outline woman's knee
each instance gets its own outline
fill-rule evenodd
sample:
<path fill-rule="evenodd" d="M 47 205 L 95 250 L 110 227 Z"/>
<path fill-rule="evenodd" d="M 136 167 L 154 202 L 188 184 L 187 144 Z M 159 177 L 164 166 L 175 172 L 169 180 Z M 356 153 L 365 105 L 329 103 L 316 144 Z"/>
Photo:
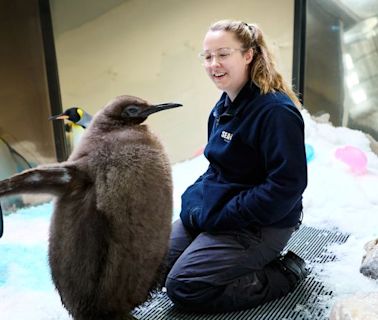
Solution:
<path fill-rule="evenodd" d="M 188 296 L 193 294 L 193 292 L 191 292 L 190 285 L 189 285 L 184 282 L 167 277 L 165 285 L 168 297 L 176 304 L 180 304 L 185 303 L 186 300 Z"/>
<path fill-rule="evenodd" d="M 209 302 L 216 294 L 216 288 L 210 286 L 205 283 L 193 281 L 182 281 L 174 279 L 168 277 L 166 281 L 166 288 L 168 297 L 172 300 L 173 303 L 184 308 L 189 309 L 197 309 L 196 307 L 200 306 Z"/>
<path fill-rule="evenodd" d="M 165 286 L 167 294 L 171 300 L 174 300 L 176 295 L 176 293 L 175 295 L 177 285 L 175 280 L 173 280 L 169 278 L 167 278 L 165 282 Z"/>

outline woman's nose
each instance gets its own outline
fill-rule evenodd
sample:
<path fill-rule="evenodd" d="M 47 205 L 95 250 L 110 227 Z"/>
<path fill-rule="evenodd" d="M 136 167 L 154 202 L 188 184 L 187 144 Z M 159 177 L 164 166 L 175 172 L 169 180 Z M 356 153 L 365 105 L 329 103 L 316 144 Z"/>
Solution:
<path fill-rule="evenodd" d="M 218 56 L 216 55 L 214 55 L 211 57 L 210 66 L 216 66 L 220 65 L 220 60 Z"/>

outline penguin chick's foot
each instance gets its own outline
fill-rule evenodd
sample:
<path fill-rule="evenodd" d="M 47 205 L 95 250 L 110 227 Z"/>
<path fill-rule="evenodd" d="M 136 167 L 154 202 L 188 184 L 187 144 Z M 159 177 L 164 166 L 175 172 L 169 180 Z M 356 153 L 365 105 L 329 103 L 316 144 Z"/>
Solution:
<path fill-rule="evenodd" d="M 45 193 L 58 195 L 65 190 L 74 181 L 73 177 L 77 181 L 80 175 L 78 170 L 73 166 L 48 166 L 44 167 L 38 167 L 34 169 L 27 170 L 21 173 L 4 180 L 0 181 L 0 196 L 23 193 Z"/>

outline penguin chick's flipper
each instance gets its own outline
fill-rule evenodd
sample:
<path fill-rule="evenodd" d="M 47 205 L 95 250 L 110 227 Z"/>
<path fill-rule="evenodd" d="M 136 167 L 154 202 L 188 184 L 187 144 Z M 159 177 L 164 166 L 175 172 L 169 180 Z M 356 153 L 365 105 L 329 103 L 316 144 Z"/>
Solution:
<path fill-rule="evenodd" d="M 27 193 L 46 193 L 56 195 L 60 195 L 74 184 L 72 183 L 79 184 L 85 180 L 86 175 L 82 173 L 74 166 L 64 166 L 58 165 L 56 166 L 43 166 L 28 170 L 4 180 L 0 181 L 0 197 L 14 194 Z"/>

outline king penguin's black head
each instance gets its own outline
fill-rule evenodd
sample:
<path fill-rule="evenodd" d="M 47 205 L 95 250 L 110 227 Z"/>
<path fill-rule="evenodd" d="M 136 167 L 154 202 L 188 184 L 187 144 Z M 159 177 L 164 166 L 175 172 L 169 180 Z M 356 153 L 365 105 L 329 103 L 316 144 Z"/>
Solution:
<path fill-rule="evenodd" d="M 79 122 L 82 117 L 82 114 L 84 112 L 80 109 L 76 107 L 72 107 L 67 109 L 61 114 L 54 116 L 50 117 L 50 120 L 62 119 L 66 119 L 70 121 L 75 123 Z"/>
<path fill-rule="evenodd" d="M 125 95 L 117 97 L 105 106 L 104 111 L 104 115 L 111 119 L 115 121 L 121 122 L 126 125 L 134 125 L 139 124 L 146 120 L 148 116 L 154 113 L 165 110 L 182 106 L 181 104 L 175 103 L 166 103 L 154 105 L 150 104 L 146 101 L 137 97 Z"/>
<path fill-rule="evenodd" d="M 51 120 L 66 120 L 71 121 L 71 122 L 81 126 L 84 128 L 88 127 L 90 121 L 92 117 L 81 108 L 77 107 L 72 107 L 67 109 L 62 113 L 58 115 L 52 116 L 48 119 Z"/>

